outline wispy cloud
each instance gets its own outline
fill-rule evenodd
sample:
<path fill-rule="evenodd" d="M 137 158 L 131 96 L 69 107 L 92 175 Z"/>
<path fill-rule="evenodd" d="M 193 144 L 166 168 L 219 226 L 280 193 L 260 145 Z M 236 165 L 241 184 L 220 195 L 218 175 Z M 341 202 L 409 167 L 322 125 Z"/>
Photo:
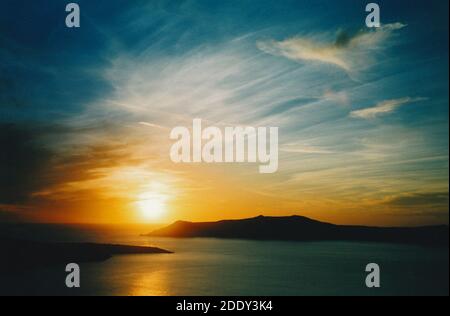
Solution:
<path fill-rule="evenodd" d="M 330 154 L 334 152 L 325 148 L 324 148 L 302 144 L 288 143 L 279 149 L 283 152 L 291 153 L 312 154 Z"/>
<path fill-rule="evenodd" d="M 372 107 L 359 110 L 352 111 L 350 114 L 351 117 L 357 118 L 368 119 L 372 119 L 382 115 L 388 114 L 394 111 L 401 106 L 407 104 L 422 101 L 428 98 L 418 97 L 415 98 L 409 97 L 387 100 L 381 102 Z"/>
<path fill-rule="evenodd" d="M 349 72 L 353 71 L 369 62 L 370 58 L 370 52 L 379 49 L 381 44 L 391 35 L 393 31 L 400 29 L 407 25 L 400 23 L 387 24 L 373 31 L 360 31 L 354 34 L 343 31 L 338 32 L 334 42 L 328 42 L 319 40 L 315 37 L 299 36 L 280 41 L 261 41 L 257 43 L 258 48 L 266 53 L 278 56 L 282 56 L 295 61 L 304 62 L 319 62 L 334 65 Z"/>
<path fill-rule="evenodd" d="M 165 127 L 158 124 L 151 123 L 147 122 L 139 122 L 139 124 L 145 126 L 155 128 L 162 129 L 166 129 Z"/>

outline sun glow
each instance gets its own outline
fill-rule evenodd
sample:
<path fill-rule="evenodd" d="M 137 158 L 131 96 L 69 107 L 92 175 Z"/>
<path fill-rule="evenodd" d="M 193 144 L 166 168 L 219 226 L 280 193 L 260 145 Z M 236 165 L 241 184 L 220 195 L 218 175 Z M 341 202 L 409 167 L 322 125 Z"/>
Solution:
<path fill-rule="evenodd" d="M 160 219 L 166 212 L 166 202 L 167 198 L 165 195 L 153 192 L 147 192 L 140 195 L 138 201 L 136 202 L 137 206 L 141 213 L 142 217 L 148 220 L 153 220 Z"/>

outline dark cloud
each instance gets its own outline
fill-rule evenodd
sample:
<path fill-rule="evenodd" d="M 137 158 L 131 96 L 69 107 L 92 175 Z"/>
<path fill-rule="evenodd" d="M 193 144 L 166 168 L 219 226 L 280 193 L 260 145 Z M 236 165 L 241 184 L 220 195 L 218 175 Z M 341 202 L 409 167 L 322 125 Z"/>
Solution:
<path fill-rule="evenodd" d="M 393 199 L 388 202 L 389 205 L 404 207 L 428 207 L 432 208 L 441 207 L 446 207 L 448 210 L 449 196 L 449 192 L 434 192 L 432 193 L 420 193 L 409 195 L 400 196 Z"/>
<path fill-rule="evenodd" d="M 125 162 L 132 163 L 136 162 L 129 155 L 128 149 L 129 143 L 113 137 L 109 137 L 110 144 L 97 143 L 87 144 L 77 143 L 77 137 L 93 134 L 114 128 L 106 123 L 99 123 L 95 126 L 87 125 L 79 127 L 70 127 L 62 125 L 28 122 L 27 124 L 11 123 L 0 123 L 0 206 L 5 205 L 11 207 L 0 207 L 0 209 L 9 210 L 13 207 L 18 207 L 35 203 L 52 196 L 41 197 L 34 194 L 42 191 L 55 192 L 66 183 L 91 180 L 104 176 L 102 169 L 118 165 Z"/>
<path fill-rule="evenodd" d="M 51 151 L 39 143 L 39 133 L 31 128 L 21 126 L 14 124 L 0 124 L 0 144 L 1 148 L 0 155 L 0 204 L 13 204 L 25 202 L 31 193 L 45 184 L 44 180 L 50 162 L 53 155 Z"/>
<path fill-rule="evenodd" d="M 348 45 L 355 36 L 355 33 L 351 34 L 350 32 L 342 30 L 340 30 L 337 35 L 335 42 L 335 46 L 338 47 L 344 47 L 348 46 Z"/>

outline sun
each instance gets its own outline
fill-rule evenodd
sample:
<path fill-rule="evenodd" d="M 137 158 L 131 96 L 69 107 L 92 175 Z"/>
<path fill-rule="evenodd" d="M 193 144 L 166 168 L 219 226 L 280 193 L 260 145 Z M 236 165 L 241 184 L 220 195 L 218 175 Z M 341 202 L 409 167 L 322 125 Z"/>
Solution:
<path fill-rule="evenodd" d="M 142 217 L 148 220 L 155 220 L 159 219 L 163 216 L 166 211 L 166 202 L 167 198 L 163 195 L 152 192 L 147 192 L 140 195 L 139 199 L 136 203 L 138 208 L 141 213 Z"/>

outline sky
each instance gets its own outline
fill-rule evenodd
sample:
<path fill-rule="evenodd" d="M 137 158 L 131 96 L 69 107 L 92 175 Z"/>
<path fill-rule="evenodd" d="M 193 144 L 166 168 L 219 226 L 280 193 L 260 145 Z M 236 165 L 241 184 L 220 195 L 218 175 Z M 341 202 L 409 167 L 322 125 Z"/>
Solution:
<path fill-rule="evenodd" d="M 206 221 L 262 215 L 281 216 L 296 214 L 340 224 L 397 225 L 448 224 L 449 139 L 448 110 L 448 1 L 377 1 L 381 9 L 381 27 L 373 30 L 365 26 L 365 1 L 286 1 L 121 1 L 117 0 L 77 1 L 81 10 L 81 28 L 66 28 L 65 1 L 0 0 L 0 221 L 103 223 L 170 222 L 175 220 Z M 192 126 L 193 118 L 200 118 L 207 126 L 279 126 L 279 168 L 275 174 L 259 174 L 256 164 L 175 164 L 170 159 L 170 130 L 177 126 Z"/>

